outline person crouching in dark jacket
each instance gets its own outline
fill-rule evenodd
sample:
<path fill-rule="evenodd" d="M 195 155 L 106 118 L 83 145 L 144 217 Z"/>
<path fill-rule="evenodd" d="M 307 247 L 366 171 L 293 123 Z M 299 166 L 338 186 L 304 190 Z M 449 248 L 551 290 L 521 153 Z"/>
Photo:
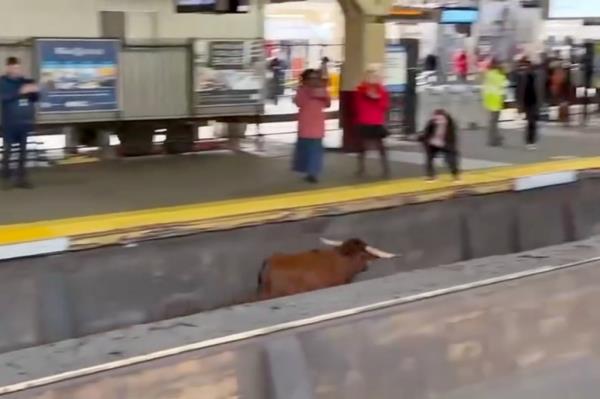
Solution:
<path fill-rule="evenodd" d="M 434 164 L 435 159 L 439 153 L 443 153 L 449 169 L 455 181 L 460 181 L 460 174 L 458 164 L 458 158 L 456 125 L 452 117 L 444 110 L 439 109 L 434 112 L 432 117 L 427 124 L 423 133 L 420 138 L 424 148 L 426 159 L 426 170 L 428 181 L 435 181 L 436 175 Z"/>

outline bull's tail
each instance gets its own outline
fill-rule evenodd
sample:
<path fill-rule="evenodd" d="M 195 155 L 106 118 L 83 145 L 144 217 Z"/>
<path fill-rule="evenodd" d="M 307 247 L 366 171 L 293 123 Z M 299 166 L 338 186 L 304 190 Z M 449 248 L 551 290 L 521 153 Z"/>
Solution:
<path fill-rule="evenodd" d="M 267 271 L 268 271 L 269 261 L 264 261 L 258 276 L 257 295 L 257 300 L 265 300 L 270 298 L 271 283 Z"/>
<path fill-rule="evenodd" d="M 269 263 L 265 260 L 263 263 L 258 275 L 257 293 L 260 294 L 262 287 L 263 289 L 263 284 L 265 283 L 265 279 L 264 274 L 267 268 L 268 264 Z"/>

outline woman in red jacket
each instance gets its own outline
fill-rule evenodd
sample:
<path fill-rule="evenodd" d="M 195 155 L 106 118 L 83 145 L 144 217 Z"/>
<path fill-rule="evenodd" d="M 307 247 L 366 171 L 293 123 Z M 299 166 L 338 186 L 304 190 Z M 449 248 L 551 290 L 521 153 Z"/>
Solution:
<path fill-rule="evenodd" d="M 380 77 L 376 68 L 370 67 L 366 73 L 365 80 L 357 87 L 356 94 L 356 119 L 361 139 L 361 143 L 358 160 L 359 160 L 358 176 L 362 176 L 365 171 L 365 156 L 367 149 L 375 147 L 379 152 L 384 176 L 389 178 L 390 170 L 386 150 L 383 139 L 388 135 L 387 130 L 384 125 L 389 107 L 389 94 L 385 88 L 381 83 Z"/>

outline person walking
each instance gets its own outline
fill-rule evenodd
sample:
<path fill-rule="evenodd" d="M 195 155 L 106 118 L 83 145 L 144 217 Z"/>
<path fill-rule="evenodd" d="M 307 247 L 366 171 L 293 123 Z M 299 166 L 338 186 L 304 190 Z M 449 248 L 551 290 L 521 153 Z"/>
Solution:
<path fill-rule="evenodd" d="M 330 60 L 327 56 L 323 56 L 325 57 L 322 57 L 320 66 L 319 70 L 321 74 L 323 80 L 324 80 L 328 83 L 330 78 L 329 67 Z"/>
<path fill-rule="evenodd" d="M 438 66 L 438 62 L 437 57 L 433 54 L 428 54 L 425 59 L 424 62 L 424 71 L 435 72 L 437 71 Z"/>
<path fill-rule="evenodd" d="M 39 89 L 32 79 L 24 78 L 19 60 L 15 57 L 9 57 L 6 62 L 6 74 L 0 78 L 0 95 L 2 106 L 1 120 L 3 144 L 2 173 L 3 187 L 7 189 L 14 185 L 19 188 L 32 188 L 26 174 L 27 140 L 28 135 L 34 130 L 35 116 L 34 103 L 38 101 L 39 95 Z M 15 146 L 18 146 L 18 165 L 15 172 L 11 166 L 11 160 Z"/>
<path fill-rule="evenodd" d="M 570 121 L 570 107 L 571 93 L 570 70 L 570 65 L 566 62 L 562 63 L 557 63 L 551 78 L 551 89 L 554 100 L 554 104 L 558 105 L 559 109 L 559 120 L 566 126 L 568 126 Z"/>
<path fill-rule="evenodd" d="M 501 146 L 503 143 L 503 138 L 499 131 L 499 125 L 500 113 L 504 107 L 505 91 L 508 84 L 508 80 L 501 69 L 499 64 L 496 60 L 492 60 L 489 69 L 484 76 L 483 89 L 483 98 L 484 106 L 490 114 L 490 118 L 488 136 L 488 145 L 493 146 Z"/>
<path fill-rule="evenodd" d="M 445 110 L 439 109 L 434 112 L 432 117 L 427 124 L 423 133 L 420 137 L 420 141 L 422 142 L 426 159 L 426 172 L 428 181 L 435 181 L 436 177 L 434 162 L 438 154 L 441 153 L 445 156 L 446 163 L 455 181 L 460 181 L 460 175 L 458 163 L 459 156 L 458 151 L 456 125 L 452 118 Z"/>
<path fill-rule="evenodd" d="M 517 78 L 516 97 L 518 108 L 520 113 L 524 113 L 526 117 L 527 123 L 525 138 L 525 143 L 528 150 L 535 150 L 538 137 L 537 132 L 537 125 L 541 100 L 539 96 L 538 78 L 530 59 L 522 59 L 520 71 Z"/>
<path fill-rule="evenodd" d="M 469 67 L 469 61 L 467 53 L 465 50 L 459 50 L 454 59 L 454 70 L 455 74 L 460 82 L 466 83 L 468 79 Z"/>
<path fill-rule="evenodd" d="M 268 68 L 271 74 L 271 89 L 270 96 L 274 104 L 277 105 L 280 96 L 284 95 L 285 89 L 284 85 L 286 64 L 276 56 L 268 63 Z"/>
<path fill-rule="evenodd" d="M 366 152 L 371 148 L 376 148 L 380 154 L 380 158 L 383 174 L 386 178 L 390 176 L 390 169 L 384 139 L 389 134 L 384 125 L 390 105 L 389 93 L 383 85 L 377 67 L 371 66 L 366 72 L 364 81 L 356 88 L 356 119 L 359 131 L 360 139 L 360 144 L 358 160 L 358 176 L 363 176 L 365 172 L 365 162 Z"/>
<path fill-rule="evenodd" d="M 298 116 L 298 136 L 293 159 L 293 171 L 306 174 L 305 180 L 311 183 L 317 183 L 323 164 L 323 147 L 322 142 L 325 132 L 325 110 L 332 104 L 325 82 L 322 78 L 321 71 L 312 69 L 308 69 L 302 73 L 300 85 L 293 101 L 299 109 Z"/>

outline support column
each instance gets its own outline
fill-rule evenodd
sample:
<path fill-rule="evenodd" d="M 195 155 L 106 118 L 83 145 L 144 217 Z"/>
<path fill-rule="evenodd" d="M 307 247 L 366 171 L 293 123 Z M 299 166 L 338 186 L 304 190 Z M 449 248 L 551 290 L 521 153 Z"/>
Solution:
<path fill-rule="evenodd" d="M 314 387 L 311 380 L 309 370 L 301 343 L 296 336 L 291 336 L 272 341 L 265 345 L 265 349 L 269 370 L 271 393 L 271 399 L 315 399 Z"/>
<path fill-rule="evenodd" d="M 387 6 L 381 4 L 386 2 L 377 2 L 377 10 L 370 9 L 369 6 L 373 5 L 374 1 L 362 0 L 357 1 L 349 0 L 339 0 L 345 15 L 345 36 L 344 63 L 342 67 L 340 99 L 340 123 L 344 133 L 343 140 L 343 149 L 347 152 L 358 152 L 358 134 L 356 130 L 355 111 L 355 89 L 362 79 L 367 66 L 372 63 L 383 64 L 385 55 L 385 20 L 379 16 L 387 10 Z"/>

